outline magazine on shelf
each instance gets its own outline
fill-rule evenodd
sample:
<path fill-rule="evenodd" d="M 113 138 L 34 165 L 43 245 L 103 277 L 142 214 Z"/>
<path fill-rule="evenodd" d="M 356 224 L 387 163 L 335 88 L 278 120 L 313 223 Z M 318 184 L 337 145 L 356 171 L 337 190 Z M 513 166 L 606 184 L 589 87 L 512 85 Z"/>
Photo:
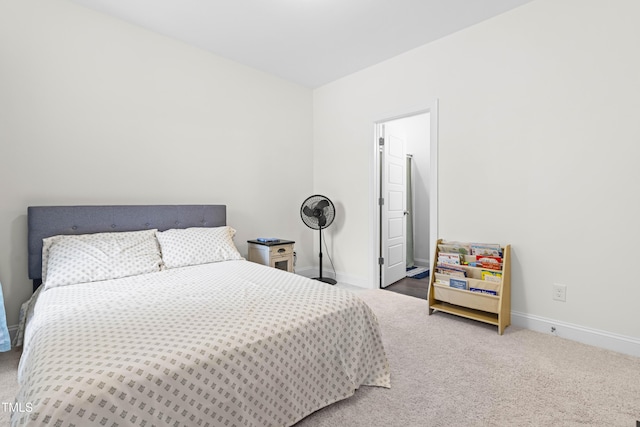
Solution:
<path fill-rule="evenodd" d="M 502 258 L 497 256 L 476 256 L 476 266 L 484 268 L 488 268 L 494 270 L 502 270 Z"/>
<path fill-rule="evenodd" d="M 477 262 L 483 262 L 498 263 L 502 263 L 503 260 L 502 257 L 496 256 L 482 255 L 479 255 L 475 256 Z"/>
<path fill-rule="evenodd" d="M 502 264 L 498 264 L 486 262 L 481 262 L 476 264 L 476 266 L 484 269 L 496 270 L 497 271 L 502 271 Z"/>
<path fill-rule="evenodd" d="M 502 279 L 502 272 L 496 271 L 486 270 L 482 270 L 481 273 L 481 279 L 487 281 L 493 282 L 500 283 Z"/>
<path fill-rule="evenodd" d="M 444 270 L 436 269 L 436 271 L 437 273 L 449 276 L 456 277 L 462 277 L 462 278 L 466 277 L 466 276 L 464 272 L 460 272 Z"/>
<path fill-rule="evenodd" d="M 466 270 L 460 267 L 453 264 L 439 263 L 436 266 L 436 272 L 442 274 L 458 277 L 466 277 L 467 275 Z"/>
<path fill-rule="evenodd" d="M 458 289 L 467 290 L 468 288 L 468 283 L 466 279 L 463 279 L 453 277 L 449 279 L 449 286 Z"/>
<path fill-rule="evenodd" d="M 438 263 L 441 263 L 457 265 L 461 265 L 462 257 L 460 254 L 454 253 L 439 253 L 438 256 Z"/>
<path fill-rule="evenodd" d="M 474 243 L 470 245 L 471 254 L 475 255 L 479 255 L 496 256 L 502 257 L 502 247 L 498 244 Z"/>
<path fill-rule="evenodd" d="M 470 286 L 469 291 L 474 292 L 491 295 L 495 295 L 496 296 L 498 295 L 497 291 L 480 288 L 471 287 Z"/>
<path fill-rule="evenodd" d="M 454 242 L 443 242 L 437 246 L 440 252 L 451 253 L 458 253 L 462 255 L 467 255 L 471 254 L 471 248 L 468 243 Z"/>

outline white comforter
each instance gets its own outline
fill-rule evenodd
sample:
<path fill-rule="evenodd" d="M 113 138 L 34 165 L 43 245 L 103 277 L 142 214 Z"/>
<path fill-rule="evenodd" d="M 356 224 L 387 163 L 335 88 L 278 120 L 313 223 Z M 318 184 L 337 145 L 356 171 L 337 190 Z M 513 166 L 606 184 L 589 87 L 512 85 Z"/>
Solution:
<path fill-rule="evenodd" d="M 13 413 L 12 424 L 139 426 L 165 425 L 178 426 L 289 426 L 322 407 L 352 395 L 360 385 L 390 386 L 389 370 L 376 319 L 369 307 L 350 292 L 292 274 L 245 261 L 226 261 L 121 279 L 60 287 L 41 292 L 25 334 L 24 350 L 19 369 L 20 391 L 16 401 L 29 410 Z"/>

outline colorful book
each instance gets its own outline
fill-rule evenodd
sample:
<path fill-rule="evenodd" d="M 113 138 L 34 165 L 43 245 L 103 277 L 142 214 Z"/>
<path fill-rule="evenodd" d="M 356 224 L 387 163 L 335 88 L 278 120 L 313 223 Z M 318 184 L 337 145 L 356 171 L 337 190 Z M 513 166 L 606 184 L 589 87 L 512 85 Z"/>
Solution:
<path fill-rule="evenodd" d="M 456 253 L 439 253 L 438 256 L 438 263 L 452 264 L 456 265 L 460 265 L 461 263 L 461 255 Z"/>
<path fill-rule="evenodd" d="M 474 292 L 497 296 L 497 291 L 480 288 L 471 287 L 470 289 L 469 287 L 469 291 Z"/>
<path fill-rule="evenodd" d="M 473 243 L 472 243 L 470 246 L 471 254 L 475 255 L 479 255 L 496 256 L 502 257 L 502 247 L 498 244 Z"/>
<path fill-rule="evenodd" d="M 446 253 L 458 253 L 462 255 L 469 255 L 471 249 L 469 245 L 464 243 L 456 242 L 452 242 L 448 243 L 443 243 L 438 245 L 438 251 Z"/>
<path fill-rule="evenodd" d="M 454 288 L 459 289 L 467 290 L 468 286 L 468 283 L 466 279 L 455 278 L 453 277 L 449 279 L 449 286 Z"/>
<path fill-rule="evenodd" d="M 481 279 L 486 281 L 497 282 L 501 282 L 502 278 L 502 272 L 498 271 L 482 270 L 481 273 Z"/>
<path fill-rule="evenodd" d="M 461 267 L 454 265 L 455 264 L 438 263 L 436 267 L 436 271 L 437 273 L 449 275 L 457 277 L 466 277 L 467 275 L 466 271 Z"/>
<path fill-rule="evenodd" d="M 477 265 L 476 266 L 481 268 L 494 270 L 499 271 L 503 270 L 502 269 L 502 264 L 486 263 L 477 263 Z"/>
<path fill-rule="evenodd" d="M 477 266 L 494 270 L 502 270 L 502 258 L 497 256 L 488 256 L 484 255 L 482 256 L 476 256 L 476 266 Z"/>

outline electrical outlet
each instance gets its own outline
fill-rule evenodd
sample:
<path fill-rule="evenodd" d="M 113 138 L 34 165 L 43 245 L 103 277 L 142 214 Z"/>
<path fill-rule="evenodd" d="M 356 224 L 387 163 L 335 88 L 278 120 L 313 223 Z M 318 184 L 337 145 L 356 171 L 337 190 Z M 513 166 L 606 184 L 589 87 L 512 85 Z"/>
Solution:
<path fill-rule="evenodd" d="M 567 286 L 563 284 L 553 284 L 553 300 L 564 302 L 566 302 L 566 296 Z"/>

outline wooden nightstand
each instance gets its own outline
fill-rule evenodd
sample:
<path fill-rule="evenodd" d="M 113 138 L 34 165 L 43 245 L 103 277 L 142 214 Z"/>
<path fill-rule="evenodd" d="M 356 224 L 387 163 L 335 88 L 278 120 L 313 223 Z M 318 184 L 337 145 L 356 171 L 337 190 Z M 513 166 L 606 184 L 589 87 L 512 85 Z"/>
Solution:
<path fill-rule="evenodd" d="M 285 240 L 281 240 L 277 242 L 262 242 L 255 240 L 248 240 L 248 260 L 254 262 L 293 273 L 294 241 Z"/>

